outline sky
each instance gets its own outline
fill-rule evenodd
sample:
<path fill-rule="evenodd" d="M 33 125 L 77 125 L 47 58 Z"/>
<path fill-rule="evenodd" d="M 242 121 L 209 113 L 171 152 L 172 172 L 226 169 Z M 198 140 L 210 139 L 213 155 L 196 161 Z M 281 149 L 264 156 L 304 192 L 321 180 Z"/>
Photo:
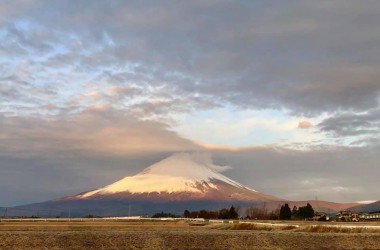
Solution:
<path fill-rule="evenodd" d="M 340 202 L 379 200 L 380 158 L 380 2 L 376 0 L 254 1 L 195 0 L 191 1 L 99 1 L 0 0 L 0 206 L 11 206 L 48 200 L 97 188 L 138 172 L 150 165 L 176 152 L 208 152 L 216 164 L 231 166 L 225 175 L 259 191 L 291 200 L 319 199 Z"/>

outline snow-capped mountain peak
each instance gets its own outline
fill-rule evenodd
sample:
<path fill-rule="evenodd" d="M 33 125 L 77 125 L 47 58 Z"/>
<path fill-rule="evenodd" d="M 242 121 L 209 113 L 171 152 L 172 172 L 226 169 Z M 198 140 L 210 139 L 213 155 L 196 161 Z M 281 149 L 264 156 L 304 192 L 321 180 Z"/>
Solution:
<path fill-rule="evenodd" d="M 116 194 L 126 192 L 134 194 L 149 193 L 159 193 L 163 192 L 168 193 L 177 193 L 182 192 L 201 193 L 211 189 L 218 189 L 217 183 L 224 183 L 239 189 L 243 189 L 248 191 L 255 192 L 257 191 L 246 187 L 232 180 L 220 173 L 230 167 L 214 165 L 210 156 L 202 153 L 177 153 L 159 162 L 152 165 L 136 175 L 126 177 L 114 183 L 99 189 L 76 196 L 79 198 L 87 198 L 98 195 Z"/>

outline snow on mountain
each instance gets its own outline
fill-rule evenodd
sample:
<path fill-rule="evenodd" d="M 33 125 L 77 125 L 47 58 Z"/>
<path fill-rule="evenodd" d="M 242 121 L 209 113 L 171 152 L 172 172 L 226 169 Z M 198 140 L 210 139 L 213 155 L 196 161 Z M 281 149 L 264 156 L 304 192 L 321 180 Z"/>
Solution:
<path fill-rule="evenodd" d="M 126 177 L 114 183 L 99 189 L 75 196 L 78 198 L 90 198 L 94 196 L 114 194 L 126 192 L 133 194 L 150 193 L 154 192 L 177 193 L 182 192 L 201 193 L 207 190 L 218 190 L 218 184 L 223 183 L 242 190 L 250 192 L 258 192 L 232 180 L 220 173 L 230 167 L 220 166 L 213 164 L 210 157 L 204 154 L 198 153 L 177 153 L 159 162 L 152 165 L 136 175 Z"/>

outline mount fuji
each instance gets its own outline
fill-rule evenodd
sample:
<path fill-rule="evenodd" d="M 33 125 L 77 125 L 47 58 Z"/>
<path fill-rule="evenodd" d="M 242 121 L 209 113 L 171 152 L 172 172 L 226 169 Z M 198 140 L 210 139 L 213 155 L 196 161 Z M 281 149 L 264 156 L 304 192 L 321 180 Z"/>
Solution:
<path fill-rule="evenodd" d="M 41 203 L 27 205 L 16 207 L 21 210 L 46 211 L 50 213 L 61 211 L 62 215 L 68 211 L 74 216 L 82 216 L 88 214 L 94 214 L 102 216 L 143 215 L 163 211 L 175 213 L 181 213 L 186 209 L 217 209 L 233 205 L 247 205 L 260 204 L 266 202 L 279 202 L 283 199 L 259 192 L 230 179 L 222 174 L 229 167 L 215 165 L 209 156 L 199 153 L 177 153 L 148 167 L 141 172 L 133 176 L 128 176 L 114 183 L 98 189 Z"/>
<path fill-rule="evenodd" d="M 220 172 L 228 168 L 212 164 L 211 158 L 206 155 L 194 153 L 177 153 L 157 163 L 152 165 L 136 175 L 126 177 L 105 187 L 88 192 L 58 200 L 57 201 L 67 200 L 106 199 L 123 199 L 128 198 L 169 200 L 174 201 L 203 200 L 232 202 L 233 201 L 244 201 L 248 202 L 259 201 L 270 201 L 279 200 L 278 198 L 258 192 L 224 176 Z"/>

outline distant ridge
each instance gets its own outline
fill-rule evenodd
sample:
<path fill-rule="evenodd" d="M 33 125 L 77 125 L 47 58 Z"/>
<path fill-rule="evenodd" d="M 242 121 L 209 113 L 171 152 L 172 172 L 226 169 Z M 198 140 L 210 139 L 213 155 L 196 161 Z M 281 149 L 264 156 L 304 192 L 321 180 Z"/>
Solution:
<path fill-rule="evenodd" d="M 366 204 L 358 205 L 351 207 L 351 211 L 352 210 L 359 212 L 363 212 L 367 213 L 374 212 L 380 212 L 380 201 L 376 201 L 378 202 L 369 203 L 371 204 Z"/>

